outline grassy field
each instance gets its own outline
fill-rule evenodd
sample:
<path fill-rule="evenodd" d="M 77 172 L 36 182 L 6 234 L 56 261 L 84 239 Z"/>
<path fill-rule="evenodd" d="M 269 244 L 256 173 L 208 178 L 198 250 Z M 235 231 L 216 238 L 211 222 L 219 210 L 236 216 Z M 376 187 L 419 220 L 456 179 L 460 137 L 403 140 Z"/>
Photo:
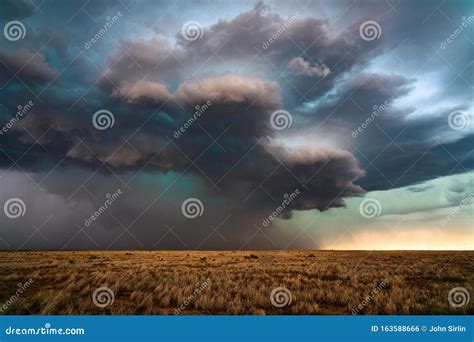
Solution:
<path fill-rule="evenodd" d="M 470 294 L 474 294 L 474 252 L 446 252 L 404 251 L 382 252 L 360 251 L 270 251 L 260 252 L 238 251 L 163 251 L 69 252 L 0 252 L 0 312 L 4 314 L 179 314 L 248 314 L 252 315 L 275 314 L 342 314 L 474 314 L 473 303 L 454 308 L 448 301 L 450 289 L 463 286 Z"/>

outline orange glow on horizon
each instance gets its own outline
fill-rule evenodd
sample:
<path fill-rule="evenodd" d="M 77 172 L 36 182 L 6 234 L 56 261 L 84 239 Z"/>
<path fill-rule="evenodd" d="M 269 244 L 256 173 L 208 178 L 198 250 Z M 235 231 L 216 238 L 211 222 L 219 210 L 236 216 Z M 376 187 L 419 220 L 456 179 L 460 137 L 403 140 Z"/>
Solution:
<path fill-rule="evenodd" d="M 343 238 L 334 240 L 323 245 L 322 249 L 347 250 L 474 250 L 474 232 L 470 232 L 455 230 L 450 231 L 431 229 L 417 229 L 410 231 L 405 230 L 377 232 L 370 231 L 352 232 L 352 238 L 347 240 L 348 234 Z"/>

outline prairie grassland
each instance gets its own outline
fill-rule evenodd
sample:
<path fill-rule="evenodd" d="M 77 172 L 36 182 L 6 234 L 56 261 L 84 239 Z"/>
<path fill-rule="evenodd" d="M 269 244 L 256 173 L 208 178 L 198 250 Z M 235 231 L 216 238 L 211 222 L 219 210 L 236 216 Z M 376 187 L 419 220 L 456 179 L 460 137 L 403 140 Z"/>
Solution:
<path fill-rule="evenodd" d="M 215 251 L 69 251 L 65 252 L 0 252 L 0 312 L 4 314 L 41 314 L 45 315 L 92 314 L 221 314 L 247 314 L 251 315 L 278 314 L 306 315 L 323 314 L 474 314 L 472 302 L 457 308 L 448 303 L 448 294 L 451 289 L 461 286 L 474 295 L 474 252 L 387 251 Z M 114 295 L 114 302 L 104 307 L 95 306 L 92 295 L 98 287 L 108 287 Z M 285 287 L 291 294 L 291 302 L 280 308 L 271 304 L 271 291 L 278 287 Z M 32 283 L 18 294 L 19 285 L 31 279 Z"/>

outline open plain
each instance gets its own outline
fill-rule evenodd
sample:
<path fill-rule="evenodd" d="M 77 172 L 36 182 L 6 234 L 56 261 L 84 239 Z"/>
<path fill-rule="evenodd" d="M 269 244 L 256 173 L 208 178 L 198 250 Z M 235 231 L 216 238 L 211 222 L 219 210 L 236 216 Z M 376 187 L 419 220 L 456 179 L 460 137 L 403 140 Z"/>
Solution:
<path fill-rule="evenodd" d="M 305 315 L 334 314 L 338 315 L 369 314 L 473 314 L 473 306 L 466 296 L 474 293 L 474 252 L 470 251 L 254 251 L 98 251 L 33 252 L 0 252 L 0 313 L 6 314 L 83 315 L 87 314 L 204 315 L 236 314 L 241 315 Z M 463 288 L 462 293 L 452 293 L 454 288 Z"/>

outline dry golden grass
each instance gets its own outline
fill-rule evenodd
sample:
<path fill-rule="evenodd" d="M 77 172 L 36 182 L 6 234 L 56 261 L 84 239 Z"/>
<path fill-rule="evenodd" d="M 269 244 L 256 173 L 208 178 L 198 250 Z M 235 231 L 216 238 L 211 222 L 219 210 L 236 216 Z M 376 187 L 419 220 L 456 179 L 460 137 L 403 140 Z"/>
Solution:
<path fill-rule="evenodd" d="M 87 252 L 0 252 L 0 306 L 8 302 L 18 289 L 18 283 L 24 283 L 30 278 L 34 281 L 22 294 L 5 308 L 3 314 L 172 314 L 183 304 L 181 314 L 351 314 L 367 296 L 371 296 L 357 314 L 474 314 L 472 303 L 460 308 L 452 308 L 448 302 L 448 291 L 455 287 L 463 287 L 474 295 L 474 252 L 451 252 L 405 251 L 381 252 L 359 251 L 271 251 L 259 252 L 237 251 L 169 251 Z M 115 294 L 115 303 L 104 308 L 97 307 L 92 300 L 92 291 L 101 286 L 109 287 Z M 271 306 L 270 293 L 275 287 L 285 287 L 291 291 L 293 303 L 282 308 Z M 196 294 L 195 289 L 207 279 L 209 283 Z M 373 290 L 384 281 L 388 283 L 375 294 Z M 191 297 L 190 303 L 183 305 Z"/>

